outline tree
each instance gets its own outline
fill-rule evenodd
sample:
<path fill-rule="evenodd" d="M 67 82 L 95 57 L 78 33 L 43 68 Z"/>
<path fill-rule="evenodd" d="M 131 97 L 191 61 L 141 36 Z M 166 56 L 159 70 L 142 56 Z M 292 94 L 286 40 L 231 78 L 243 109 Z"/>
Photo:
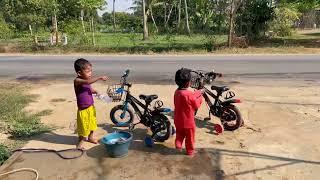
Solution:
<path fill-rule="evenodd" d="M 195 0 L 190 3 L 189 2 L 189 6 L 193 7 L 193 11 L 192 12 L 193 16 L 190 17 L 191 21 L 192 21 L 194 26 L 198 29 L 198 32 L 207 32 L 213 25 L 214 16 L 215 12 L 215 4 L 211 2 L 213 1 L 201 0 Z"/>
<path fill-rule="evenodd" d="M 146 5 L 145 0 L 142 0 L 143 18 L 143 40 L 148 40 L 149 38 L 147 23 L 146 7 Z"/>
<path fill-rule="evenodd" d="M 268 23 L 273 19 L 274 15 L 274 9 L 270 4 L 270 0 L 253 0 L 245 2 L 239 9 L 238 14 L 236 21 L 237 33 L 241 35 L 245 35 L 251 40 L 257 39 L 258 38 L 264 35 L 268 27 Z"/>
<path fill-rule="evenodd" d="M 95 40 L 95 36 L 94 15 L 96 15 L 97 11 L 95 10 L 103 8 L 106 4 L 106 1 L 102 0 L 79 0 L 79 2 L 81 6 L 82 7 L 89 11 L 91 15 L 91 20 L 90 24 L 92 33 L 92 43 L 94 47 L 96 44 Z"/>
<path fill-rule="evenodd" d="M 293 7 L 299 10 L 299 12 L 303 13 L 308 11 L 313 10 L 320 7 L 320 0 L 280 0 L 280 4 L 285 5 L 285 4 L 289 4 L 293 5 Z"/>
<path fill-rule="evenodd" d="M 116 17 L 115 10 L 115 1 L 117 0 L 113 0 L 113 29 L 115 33 L 116 31 L 116 22 L 115 15 Z"/>
<path fill-rule="evenodd" d="M 228 44 L 229 49 L 232 45 L 232 39 L 234 31 L 234 19 L 237 12 L 237 11 L 242 4 L 246 2 L 246 0 L 230 0 L 230 5 L 229 22 L 229 26 L 228 43 Z"/>
<path fill-rule="evenodd" d="M 0 0 L 0 5 L 3 17 L 4 17 L 5 22 L 11 23 L 12 24 L 20 31 L 24 31 L 28 30 L 30 25 L 36 29 L 38 29 L 42 27 L 45 27 L 47 20 L 47 4 L 45 0 L 31 0 L 27 1 L 19 0 L 11 1 L 13 0 Z"/>
<path fill-rule="evenodd" d="M 188 35 L 192 34 L 191 33 L 190 31 L 189 20 L 188 9 L 187 0 L 184 0 L 185 7 L 186 25 Z"/>
<path fill-rule="evenodd" d="M 179 30 L 180 29 L 181 19 L 181 6 L 182 0 L 179 0 L 178 7 L 178 16 L 177 29 Z"/>
<path fill-rule="evenodd" d="M 282 6 L 275 8 L 275 14 L 274 18 L 270 23 L 270 30 L 271 30 L 278 36 L 289 36 L 292 34 L 293 30 L 293 26 L 296 20 L 297 21 L 299 18 L 300 14 L 296 9 L 286 6 Z"/>

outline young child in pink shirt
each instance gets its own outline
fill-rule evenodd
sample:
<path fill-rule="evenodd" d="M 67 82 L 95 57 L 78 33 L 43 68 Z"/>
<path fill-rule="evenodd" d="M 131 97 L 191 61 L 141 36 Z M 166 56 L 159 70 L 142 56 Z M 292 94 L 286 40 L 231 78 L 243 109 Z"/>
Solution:
<path fill-rule="evenodd" d="M 174 123 L 176 127 L 176 136 L 175 145 L 178 150 L 182 151 L 182 145 L 185 138 L 186 154 L 190 156 L 194 156 L 195 131 L 196 126 L 195 123 L 195 112 L 200 106 L 202 102 L 202 91 L 198 90 L 194 91 L 195 90 L 190 89 L 191 81 L 191 70 L 183 68 L 176 72 L 175 77 L 175 81 L 179 88 L 175 91 L 174 98 L 174 104 L 175 108 L 174 113 Z"/>

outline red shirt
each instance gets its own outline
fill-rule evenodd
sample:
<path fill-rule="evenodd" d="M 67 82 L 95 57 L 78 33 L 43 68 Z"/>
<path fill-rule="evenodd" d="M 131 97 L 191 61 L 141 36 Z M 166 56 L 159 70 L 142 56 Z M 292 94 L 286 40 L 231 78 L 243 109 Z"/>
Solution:
<path fill-rule="evenodd" d="M 174 113 L 174 121 L 176 128 L 194 128 L 196 127 L 195 122 L 195 112 L 200 106 L 202 102 L 202 96 L 201 91 L 198 90 L 194 92 L 186 89 L 179 90 L 179 89 L 175 91 L 174 100 L 174 104 L 175 108 Z"/>

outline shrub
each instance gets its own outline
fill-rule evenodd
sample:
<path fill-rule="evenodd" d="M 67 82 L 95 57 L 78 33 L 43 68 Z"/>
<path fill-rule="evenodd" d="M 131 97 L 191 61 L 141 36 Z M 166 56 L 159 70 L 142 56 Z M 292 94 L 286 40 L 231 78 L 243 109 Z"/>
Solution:
<path fill-rule="evenodd" d="M 2 144 L 0 144 L 0 164 L 1 166 L 4 162 L 5 161 L 10 157 L 10 152 L 6 146 Z"/>
<path fill-rule="evenodd" d="M 14 27 L 12 27 L 8 24 L 0 17 L 0 39 L 8 39 L 12 37 L 14 33 L 15 32 L 11 29 Z"/>
<path fill-rule="evenodd" d="M 292 8 L 286 7 L 280 7 L 275 9 L 275 17 L 272 22 L 270 22 L 269 26 L 270 31 L 272 31 L 278 36 L 291 36 L 294 30 L 293 26 L 295 21 L 297 21 L 299 18 L 299 12 L 296 10 Z"/>

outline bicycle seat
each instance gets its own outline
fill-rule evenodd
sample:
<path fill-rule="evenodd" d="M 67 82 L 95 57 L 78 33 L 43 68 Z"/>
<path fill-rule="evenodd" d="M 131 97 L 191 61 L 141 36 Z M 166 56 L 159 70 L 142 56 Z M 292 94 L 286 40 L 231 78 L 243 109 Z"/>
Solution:
<path fill-rule="evenodd" d="M 211 86 L 211 89 L 216 91 L 219 92 L 224 92 L 229 90 L 230 88 L 226 86 L 220 86 L 222 87 L 215 86 Z"/>
<path fill-rule="evenodd" d="M 151 102 L 159 97 L 156 95 L 140 95 L 139 98 L 146 101 L 147 102 Z"/>

